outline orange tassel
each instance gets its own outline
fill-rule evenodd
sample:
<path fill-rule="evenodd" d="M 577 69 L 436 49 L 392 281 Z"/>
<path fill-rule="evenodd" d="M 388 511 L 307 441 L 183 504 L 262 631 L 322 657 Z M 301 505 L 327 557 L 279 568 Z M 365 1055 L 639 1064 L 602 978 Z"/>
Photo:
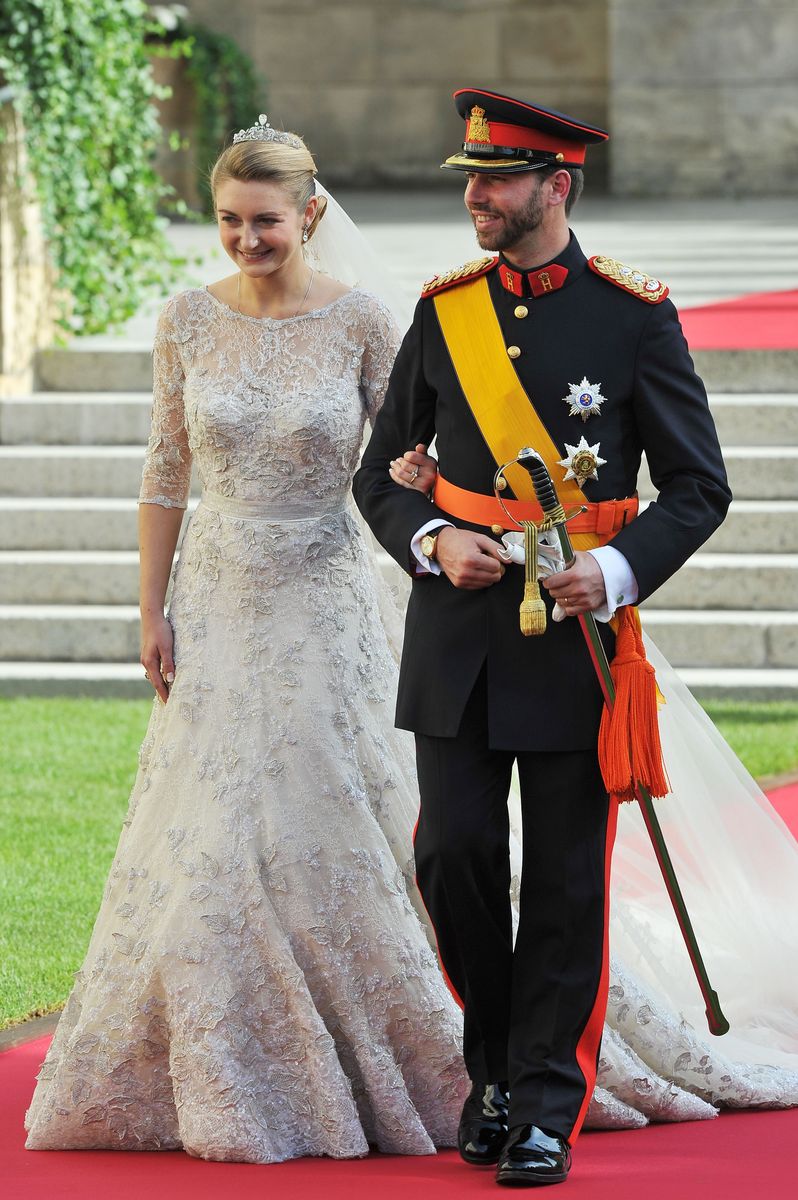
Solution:
<path fill-rule="evenodd" d="M 652 797 L 662 797 L 670 790 L 663 762 L 657 715 L 657 687 L 654 669 L 646 659 L 639 619 L 636 610 L 625 605 L 618 613 L 619 620 L 616 638 L 616 653 L 610 668 L 616 694 L 611 713 L 605 704 L 600 725 L 598 748 L 600 768 L 607 791 L 619 801 L 632 801 L 635 797 L 635 783 L 644 786 Z"/>

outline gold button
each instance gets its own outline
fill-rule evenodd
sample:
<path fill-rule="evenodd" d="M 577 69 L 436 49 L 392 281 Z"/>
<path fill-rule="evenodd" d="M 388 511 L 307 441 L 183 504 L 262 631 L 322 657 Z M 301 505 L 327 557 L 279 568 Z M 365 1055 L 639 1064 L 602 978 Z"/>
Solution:
<path fill-rule="evenodd" d="M 515 317 L 519 319 L 524 318 L 528 315 L 528 308 L 523 305 L 519 305 L 515 308 L 514 313 Z"/>
<path fill-rule="evenodd" d="M 508 356 L 512 359 L 516 359 L 521 356 L 521 351 L 519 347 L 514 345 L 510 345 L 507 349 Z"/>

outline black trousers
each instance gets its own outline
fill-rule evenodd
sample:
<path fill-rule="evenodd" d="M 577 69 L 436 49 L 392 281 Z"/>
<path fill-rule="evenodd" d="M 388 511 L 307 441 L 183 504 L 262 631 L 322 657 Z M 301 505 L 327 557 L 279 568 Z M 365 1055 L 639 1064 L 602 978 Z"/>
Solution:
<path fill-rule="evenodd" d="M 436 932 L 441 960 L 453 991 L 464 1008 L 464 1059 L 472 1081 L 510 1082 L 510 1125 L 531 1123 L 573 1141 L 579 1131 L 593 1091 L 608 991 L 607 934 L 609 867 L 616 815 L 603 786 L 595 751 L 514 753 L 489 749 L 485 674 L 484 669 L 468 703 L 456 738 L 415 737 L 422 809 L 414 841 L 418 884 Z M 514 759 L 518 761 L 523 823 L 523 868 L 520 892 L 520 920 L 513 948 L 510 893 L 508 796 Z"/>

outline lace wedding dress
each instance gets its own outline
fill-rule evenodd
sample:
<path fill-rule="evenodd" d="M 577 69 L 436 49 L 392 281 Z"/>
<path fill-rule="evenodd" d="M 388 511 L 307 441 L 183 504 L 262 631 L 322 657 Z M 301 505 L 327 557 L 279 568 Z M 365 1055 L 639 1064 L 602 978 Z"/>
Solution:
<path fill-rule="evenodd" d="M 322 309 L 283 322 L 237 314 L 203 290 L 185 292 L 166 305 L 155 345 L 155 402 L 141 500 L 169 507 L 185 507 L 193 457 L 205 490 L 183 540 L 169 611 L 175 634 L 176 677 L 167 706 L 155 702 L 126 819 L 87 955 L 47 1056 L 27 1118 L 29 1148 L 179 1149 L 204 1158 L 268 1163 L 302 1155 L 359 1156 L 372 1144 L 384 1151 L 420 1155 L 453 1143 L 467 1085 L 459 1050 L 460 1014 L 441 977 L 413 880 L 411 833 L 418 806 L 411 738 L 392 727 L 397 665 L 378 606 L 388 600 L 348 496 L 366 421 L 379 407 L 397 347 L 397 329 L 381 302 L 357 288 Z M 674 1012 L 654 978 L 644 987 L 616 960 L 599 1079 L 586 1125 L 613 1127 L 716 1116 L 716 1104 L 784 1104 L 798 1101 L 798 1077 L 785 1070 L 729 1063 Z"/>

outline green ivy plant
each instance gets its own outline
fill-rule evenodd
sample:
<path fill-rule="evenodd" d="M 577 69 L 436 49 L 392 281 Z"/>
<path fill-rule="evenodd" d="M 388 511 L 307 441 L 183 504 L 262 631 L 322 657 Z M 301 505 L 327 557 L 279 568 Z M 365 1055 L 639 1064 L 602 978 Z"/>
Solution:
<path fill-rule="evenodd" d="M 205 216 L 213 216 L 213 205 L 208 180 L 209 171 L 232 130 L 251 126 L 264 105 L 265 84 L 250 59 L 231 38 L 190 21 L 185 6 L 174 4 L 154 7 L 151 14 L 154 23 L 150 37 L 151 49 L 156 53 L 185 58 L 187 76 L 196 97 L 196 128 L 193 135 L 193 149 L 197 172 L 197 182 Z"/>
<path fill-rule="evenodd" d="M 171 253 L 165 237 L 166 220 L 157 213 L 169 191 L 153 168 L 153 156 L 160 134 L 153 98 L 160 93 L 153 81 L 145 39 L 151 23 L 143 0 L 4 0 L 0 12 L 0 78 L 4 77 L 24 125 L 28 162 L 38 187 L 45 230 L 58 274 L 58 287 L 68 298 L 60 318 L 62 326 L 76 333 L 98 333 L 134 314 L 147 294 L 168 290 L 182 261 Z"/>

